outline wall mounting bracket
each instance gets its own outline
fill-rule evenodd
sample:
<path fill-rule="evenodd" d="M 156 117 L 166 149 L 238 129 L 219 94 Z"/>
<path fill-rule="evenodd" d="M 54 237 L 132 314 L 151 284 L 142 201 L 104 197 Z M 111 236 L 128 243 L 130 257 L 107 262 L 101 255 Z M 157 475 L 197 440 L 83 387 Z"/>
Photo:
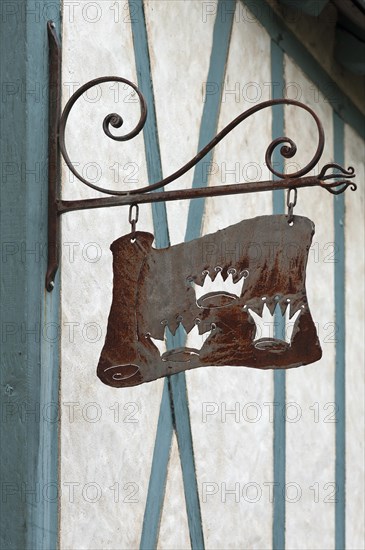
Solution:
<path fill-rule="evenodd" d="M 333 194 L 341 194 L 349 187 L 356 191 L 356 184 L 349 180 L 355 176 L 354 168 L 350 167 L 346 169 L 335 163 L 326 164 L 316 176 L 306 176 L 318 163 L 323 152 L 325 140 L 323 127 L 318 117 L 310 107 L 296 100 L 284 99 L 274 99 L 260 103 L 243 112 L 218 133 L 198 154 L 178 170 L 160 181 L 137 189 L 126 191 L 108 189 L 98 186 L 87 180 L 77 171 L 68 154 L 65 141 L 65 133 L 67 121 L 72 108 L 78 99 L 91 88 L 106 82 L 119 82 L 132 88 L 140 101 L 140 119 L 133 130 L 122 136 L 113 135 L 110 128 L 120 128 L 124 121 L 118 113 L 110 113 L 103 119 L 103 131 L 113 141 L 128 141 L 138 135 L 145 125 L 147 114 L 147 106 L 144 98 L 137 86 L 128 80 L 117 76 L 107 76 L 94 79 L 83 85 L 70 97 L 61 115 L 61 47 L 53 22 L 49 20 L 47 24 L 49 43 L 49 79 L 50 93 L 49 97 L 48 194 L 48 264 L 46 276 L 46 289 L 51 292 L 54 287 L 54 279 L 59 266 L 60 214 L 78 210 L 168 201 L 180 200 L 285 189 L 290 190 L 306 187 L 320 187 Z M 292 105 L 307 111 L 315 121 L 318 133 L 317 149 L 311 161 L 298 171 L 284 174 L 274 169 L 272 158 L 275 149 L 280 146 L 280 154 L 286 159 L 292 158 L 297 152 L 297 147 L 294 141 L 287 137 L 278 137 L 271 142 L 266 150 L 265 161 L 269 170 L 278 179 L 264 181 L 212 186 L 170 191 L 164 191 L 163 188 L 180 177 L 192 168 L 202 159 L 229 133 L 242 122 L 257 112 L 278 105 Z M 93 189 L 108 195 L 108 197 L 77 200 L 61 200 L 60 195 L 60 151 L 71 172 L 83 183 Z"/>

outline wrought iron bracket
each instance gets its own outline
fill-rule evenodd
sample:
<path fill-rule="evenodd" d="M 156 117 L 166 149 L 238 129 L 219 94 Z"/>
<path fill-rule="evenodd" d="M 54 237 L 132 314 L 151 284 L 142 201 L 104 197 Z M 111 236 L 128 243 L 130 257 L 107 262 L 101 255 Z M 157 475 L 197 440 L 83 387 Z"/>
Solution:
<path fill-rule="evenodd" d="M 158 182 L 133 190 L 126 191 L 107 189 L 93 184 L 78 173 L 68 154 L 65 141 L 65 131 L 68 118 L 72 108 L 78 99 L 92 87 L 107 82 L 120 82 L 132 88 L 137 95 L 140 103 L 140 118 L 134 129 L 125 135 L 118 136 L 111 133 L 110 127 L 119 128 L 123 125 L 123 120 L 119 114 L 115 113 L 108 114 L 103 121 L 103 131 L 113 141 L 127 141 L 135 137 L 143 129 L 147 116 L 147 107 L 144 97 L 136 85 L 124 78 L 113 76 L 100 77 L 83 85 L 70 97 L 61 116 L 61 48 L 53 21 L 47 23 L 49 44 L 49 142 L 48 151 L 49 155 L 48 192 L 48 266 L 46 276 L 46 289 L 51 292 L 54 287 L 54 279 L 59 266 L 60 220 L 61 214 L 78 210 L 179 200 L 286 189 L 290 190 L 305 187 L 320 187 L 335 195 L 343 193 L 349 186 L 354 191 L 357 187 L 353 181 L 347 181 L 356 175 L 353 167 L 346 169 L 335 163 L 325 165 L 317 176 L 306 176 L 318 163 L 323 152 L 325 140 L 323 127 L 318 117 L 310 107 L 298 101 L 283 98 L 263 102 L 243 112 L 215 136 L 196 156 L 174 173 Z M 287 159 L 292 158 L 297 152 L 296 144 L 289 137 L 278 137 L 271 142 L 266 151 L 265 160 L 267 167 L 277 179 L 272 180 L 167 191 L 162 188 L 180 177 L 192 168 L 203 158 L 228 134 L 243 121 L 258 111 L 276 105 L 292 105 L 307 111 L 315 121 L 318 133 L 318 142 L 316 151 L 311 161 L 301 169 L 292 173 L 282 173 L 274 169 L 272 161 L 274 150 L 280 145 L 280 154 Z M 71 172 L 83 183 L 89 187 L 110 196 L 106 197 L 77 200 L 61 200 L 60 195 L 60 151 Z"/>
<path fill-rule="evenodd" d="M 54 280 L 59 264 L 60 220 L 57 203 L 60 192 L 60 164 L 58 138 L 58 127 L 61 109 L 61 46 L 55 29 L 55 25 L 52 21 L 48 21 L 47 26 L 49 50 L 49 122 L 48 145 L 48 262 L 46 276 L 46 289 L 51 292 L 54 287 Z"/>

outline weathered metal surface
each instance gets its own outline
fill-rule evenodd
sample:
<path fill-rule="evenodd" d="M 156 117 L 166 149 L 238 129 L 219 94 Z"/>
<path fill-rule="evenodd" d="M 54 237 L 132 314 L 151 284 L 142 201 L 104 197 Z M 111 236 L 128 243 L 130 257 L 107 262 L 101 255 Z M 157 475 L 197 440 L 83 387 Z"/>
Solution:
<path fill-rule="evenodd" d="M 325 140 L 323 128 L 318 117 L 309 106 L 298 101 L 285 98 L 268 100 L 260 103 L 244 111 L 227 125 L 204 147 L 189 161 L 173 173 L 159 181 L 134 190 L 126 191 L 108 189 L 94 184 L 86 179 L 77 171 L 70 158 L 66 146 L 65 135 L 68 118 L 71 111 L 77 100 L 86 92 L 93 87 L 108 82 L 118 82 L 130 87 L 136 93 L 140 103 L 140 118 L 133 130 L 124 135 L 116 135 L 112 134 L 109 127 L 120 128 L 123 124 L 123 118 L 116 113 L 110 113 L 104 119 L 102 124 L 104 133 L 110 138 L 116 141 L 128 141 L 136 136 L 143 129 L 147 116 L 147 107 L 144 97 L 135 84 L 126 79 L 115 76 L 107 76 L 92 80 L 80 87 L 69 99 L 62 114 L 59 125 L 59 138 L 60 150 L 69 169 L 81 182 L 93 189 L 107 194 L 119 196 L 132 195 L 149 192 L 162 188 L 179 178 L 191 169 L 211 151 L 218 143 L 241 123 L 259 111 L 280 105 L 291 105 L 307 111 L 313 119 L 317 127 L 318 139 L 316 150 L 312 158 L 304 167 L 297 171 L 285 174 L 276 170 L 273 165 L 272 159 L 275 149 L 280 146 L 280 154 L 287 159 L 294 157 L 297 151 L 297 147 L 294 141 L 287 137 L 279 137 L 273 140 L 266 149 L 265 161 L 269 170 L 279 178 L 298 178 L 308 173 L 319 161 L 323 152 Z"/>
<path fill-rule="evenodd" d="M 168 375 L 203 366 L 243 366 L 263 369 L 295 367 L 317 361 L 322 353 L 314 324 L 308 306 L 305 287 L 305 272 L 308 253 L 314 232 L 314 224 L 307 218 L 294 216 L 292 225 L 288 225 L 288 216 L 263 216 L 241 222 L 218 232 L 193 241 L 162 249 L 153 249 L 152 244 L 154 237 L 150 233 L 136 232 L 133 240 L 130 233 L 112 243 L 114 279 L 113 297 L 105 342 L 96 373 L 104 383 L 116 387 L 132 386 Z M 210 334 L 200 349 L 182 348 L 167 351 L 161 355 L 153 340 L 163 340 L 168 330 L 174 335 L 180 324 L 188 334 L 197 324 L 199 334 Z M 257 316 L 262 317 L 264 308 L 271 313 L 272 324 L 288 311 L 292 323 L 290 340 L 274 338 L 274 333 L 259 338 Z"/>
<path fill-rule="evenodd" d="M 311 177 L 292 178 L 286 178 L 279 180 L 270 180 L 247 183 L 241 183 L 185 189 L 170 191 L 160 191 L 135 195 L 105 197 L 92 199 L 70 200 L 57 200 L 57 206 L 59 214 L 79 210 L 100 208 L 161 202 L 177 201 L 207 197 L 222 196 L 238 194 L 245 194 L 284 189 L 288 190 L 297 188 L 314 187 L 318 186 L 335 195 L 342 194 L 349 186 L 352 190 L 356 190 L 357 186 L 354 182 L 345 180 L 354 177 L 354 169 L 351 167 L 347 170 L 338 165 L 332 163 L 324 166 L 320 173 L 323 174 L 331 167 L 335 167 L 340 173 L 332 173 L 320 178 L 320 175 Z M 331 182 L 327 181 L 329 178 L 334 179 Z"/>
<path fill-rule="evenodd" d="M 54 22 L 48 22 L 47 27 L 49 47 L 49 125 L 48 148 L 48 263 L 46 277 L 46 290 L 51 291 L 54 287 L 54 278 L 57 271 L 59 263 L 60 219 L 56 201 L 59 194 L 60 181 L 59 180 L 59 158 L 58 135 L 58 126 L 61 110 L 61 48 Z"/>

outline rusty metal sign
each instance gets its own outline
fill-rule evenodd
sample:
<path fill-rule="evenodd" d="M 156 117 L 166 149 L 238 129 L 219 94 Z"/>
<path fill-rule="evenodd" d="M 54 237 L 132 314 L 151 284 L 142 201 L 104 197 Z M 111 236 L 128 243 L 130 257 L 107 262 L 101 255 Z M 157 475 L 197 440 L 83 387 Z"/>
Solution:
<path fill-rule="evenodd" d="M 112 243 L 114 281 L 112 301 L 105 342 L 96 373 L 104 383 L 114 387 L 129 387 L 190 369 L 207 366 L 242 366 L 263 369 L 283 369 L 301 366 L 319 360 L 322 354 L 315 326 L 310 313 L 305 288 L 305 278 L 308 253 L 314 232 L 314 223 L 306 217 L 277 215 L 244 220 L 225 229 L 189 242 L 162 249 L 153 248 L 153 234 L 138 231 L 124 236 Z M 162 343 L 176 334 L 178 330 L 187 336 L 193 331 L 201 335 L 201 345 L 194 347 L 183 343 L 177 348 L 160 351 Z"/>
<path fill-rule="evenodd" d="M 102 76 L 84 84 L 69 98 L 61 114 L 60 110 L 61 72 L 61 48 L 53 22 L 47 23 L 49 40 L 49 69 L 50 87 L 56 91 L 49 104 L 48 261 L 45 283 L 48 291 L 52 291 L 59 264 L 60 236 L 60 215 L 84 209 L 130 206 L 131 234 L 121 237 L 112 244 L 114 279 L 113 296 L 105 342 L 96 373 L 104 383 L 116 387 L 132 386 L 191 369 L 206 366 L 243 366 L 262 369 L 282 369 L 295 367 L 318 361 L 322 353 L 315 327 L 308 306 L 305 287 L 305 275 L 308 253 L 314 232 L 314 224 L 307 218 L 294 216 L 298 188 L 319 187 L 334 195 L 356 189 L 354 167 L 346 169 L 336 163 L 325 164 L 316 175 L 307 176 L 318 163 L 324 150 L 325 139 L 323 127 L 316 113 L 306 104 L 286 98 L 268 100 L 253 106 L 241 113 L 221 130 L 191 159 L 171 174 L 156 182 L 147 182 L 137 189 L 122 190 L 99 186 L 83 177 L 73 164 L 66 143 L 66 127 L 70 113 L 77 101 L 91 88 L 112 82 L 132 89 L 139 103 L 140 116 L 133 129 L 123 134 L 114 131 L 122 128 L 124 119 L 117 112 L 106 114 L 101 122 L 104 133 L 109 139 L 119 142 L 129 141 L 141 132 L 147 119 L 147 104 L 138 87 L 127 79 L 116 76 Z M 294 172 L 280 172 L 273 166 L 274 151 L 284 159 L 291 159 L 297 154 L 297 146 L 291 138 L 282 135 L 273 139 L 266 149 L 265 164 L 275 178 L 265 181 L 203 186 L 165 191 L 165 187 L 192 169 L 234 129 L 255 113 L 279 107 L 290 106 L 300 109 L 311 117 L 316 129 L 313 141 L 314 153 L 309 162 Z M 207 197 L 273 191 L 279 189 L 287 189 L 287 215 L 257 217 L 189 242 L 163 249 L 153 249 L 153 234 L 136 231 L 139 204 L 198 199 Z M 108 196 L 64 201 L 60 195 L 60 152 L 69 169 L 82 184 Z"/>

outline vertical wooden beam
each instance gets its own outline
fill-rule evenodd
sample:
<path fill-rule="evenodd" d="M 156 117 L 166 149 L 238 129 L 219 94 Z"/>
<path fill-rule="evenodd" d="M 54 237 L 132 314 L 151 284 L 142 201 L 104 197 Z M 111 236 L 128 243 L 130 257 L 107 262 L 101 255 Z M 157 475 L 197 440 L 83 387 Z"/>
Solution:
<path fill-rule="evenodd" d="M 58 477 L 58 404 L 59 284 L 57 279 L 55 291 L 49 296 L 44 287 L 47 253 L 47 183 L 48 101 L 48 54 L 47 21 L 50 13 L 59 26 L 60 17 L 58 1 L 33 2 L 29 0 L 2 2 L 0 22 L 0 43 L 2 96 L 1 107 L 1 232 L 2 250 L 1 273 L 1 370 L 2 416 L 0 425 L 1 435 L 1 481 L 2 495 L 0 529 L 1 534 L 0 547 L 10 549 L 48 549 L 57 547 Z"/>
<path fill-rule="evenodd" d="M 285 549 L 285 531 L 286 511 L 284 493 L 286 474 L 286 432 L 285 419 L 282 413 L 285 409 L 286 393 L 286 375 L 285 370 L 275 370 L 273 374 L 274 378 L 274 427 L 273 456 L 274 463 L 273 516 L 273 550 Z M 282 97 L 282 91 L 284 87 L 284 54 L 280 47 L 272 40 L 271 45 L 271 65 L 272 95 L 273 99 Z M 285 135 L 284 122 L 284 105 L 274 107 L 272 114 L 272 139 Z M 284 213 L 284 200 L 285 194 L 283 190 L 275 190 L 273 194 L 273 214 L 280 214 Z M 277 147 L 274 153 L 274 164 L 280 172 L 284 173 L 284 164 L 283 159 Z M 285 321 L 278 316 L 275 320 L 275 327 L 277 335 L 281 338 L 285 330 Z"/>
<path fill-rule="evenodd" d="M 345 399 L 346 393 L 346 358 L 345 294 L 345 208 L 344 195 L 334 196 L 334 222 L 335 256 L 334 262 L 335 314 L 336 334 L 337 334 L 335 355 L 336 359 L 335 368 L 335 402 L 337 406 L 336 419 L 335 446 L 335 476 L 336 490 L 335 517 L 335 550 L 343 550 L 346 546 L 346 528 L 345 480 L 346 466 L 345 460 L 346 452 L 346 420 L 345 411 L 346 403 Z M 334 138 L 334 161 L 344 166 L 344 122 L 335 112 L 333 116 Z"/>

